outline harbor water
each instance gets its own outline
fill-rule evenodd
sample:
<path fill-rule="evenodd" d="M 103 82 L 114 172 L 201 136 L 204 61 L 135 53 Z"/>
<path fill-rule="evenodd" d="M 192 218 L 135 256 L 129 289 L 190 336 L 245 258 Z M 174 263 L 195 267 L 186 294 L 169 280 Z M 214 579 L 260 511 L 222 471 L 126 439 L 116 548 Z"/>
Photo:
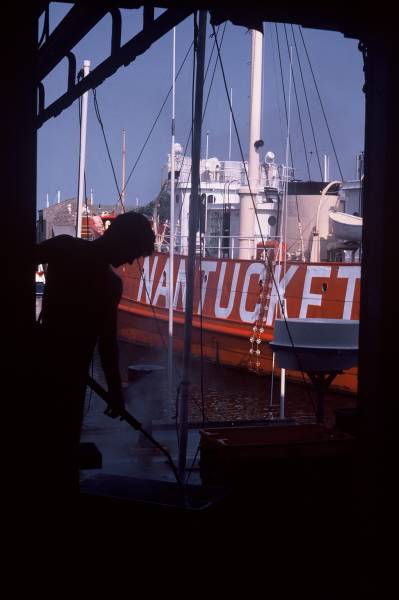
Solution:
<path fill-rule="evenodd" d="M 248 370 L 219 365 L 206 360 L 192 359 L 190 379 L 191 383 L 189 407 L 189 422 L 193 425 L 219 423 L 255 423 L 278 419 L 280 415 L 280 378 L 267 375 L 260 375 Z M 134 384 L 131 388 L 128 382 L 129 367 L 134 368 L 157 366 L 164 369 L 157 369 L 155 391 L 161 398 L 152 398 L 150 379 L 143 402 L 153 403 L 154 418 L 156 422 L 163 423 L 174 422 L 176 414 L 176 402 L 182 375 L 182 356 L 174 356 L 174 392 L 171 401 L 168 397 L 167 378 L 167 358 L 166 353 L 156 349 L 119 342 L 120 366 L 124 385 L 131 389 L 131 396 L 136 396 Z M 302 384 L 286 381 L 284 409 L 284 417 L 299 423 L 315 423 L 315 391 L 306 376 Z M 331 391 L 325 395 L 325 422 L 328 428 L 334 425 L 335 411 L 342 408 L 353 408 L 357 399 L 352 395 Z M 93 374 L 105 385 L 100 363 L 96 355 L 93 364 Z M 137 407 L 141 414 L 144 407 L 140 407 L 140 399 L 136 398 L 131 408 Z M 158 379 L 162 378 L 162 386 Z"/>
<path fill-rule="evenodd" d="M 198 359 L 192 359 L 190 378 L 191 384 L 189 408 L 189 420 L 191 424 L 257 422 L 278 418 L 280 414 L 280 378 L 267 375 L 260 375 L 248 370 L 228 367 Z M 139 368 L 144 365 L 163 367 L 156 372 L 157 383 L 153 393 L 150 377 L 146 386 L 146 399 L 142 400 L 153 405 L 149 410 L 150 418 L 153 411 L 153 420 L 160 424 L 174 423 L 176 415 L 176 401 L 182 376 L 182 356 L 173 356 L 174 390 L 172 399 L 168 398 L 167 375 L 167 356 L 165 351 L 157 349 L 119 342 L 119 361 L 124 386 L 128 390 L 128 373 L 131 366 Z M 306 375 L 302 384 L 286 381 L 284 416 L 299 423 L 315 423 L 315 392 Z M 329 390 L 325 397 L 325 423 L 329 427 L 334 425 L 336 410 L 356 407 L 356 398 L 352 395 Z M 92 367 L 92 375 L 101 385 L 106 385 L 99 358 L 95 352 Z M 38 317 L 41 307 L 41 296 L 36 297 L 36 316 Z M 139 408 L 139 413 L 143 411 L 138 397 L 130 408 Z M 133 384 L 131 396 L 137 395 Z M 93 395 L 88 392 L 88 399 Z M 154 394 L 161 397 L 153 398 Z"/>
<path fill-rule="evenodd" d="M 193 358 L 191 365 L 189 405 L 188 409 L 189 425 L 187 459 L 190 470 L 190 482 L 200 483 L 198 462 L 201 427 L 245 425 L 276 425 L 280 423 L 280 378 L 257 374 L 248 370 L 232 368 Z M 174 356 L 174 391 L 170 400 L 168 392 L 166 351 L 131 344 L 120 341 L 119 346 L 119 360 L 125 395 L 126 408 L 163 447 L 168 448 L 175 463 L 178 457 L 177 412 L 179 388 L 182 376 L 182 356 Z M 88 387 L 81 436 L 81 442 L 94 444 L 102 455 L 102 472 L 116 476 L 131 476 L 170 481 L 174 481 L 174 476 L 162 453 L 154 452 L 153 444 L 142 444 L 141 434 L 131 428 L 126 422 L 110 418 L 104 414 L 105 402 Z M 315 393 L 308 379 L 303 384 L 286 381 L 284 416 L 286 421 L 292 424 L 315 423 Z M 329 392 L 325 396 L 325 424 L 329 427 L 334 426 L 336 410 L 355 407 L 356 399 L 353 395 Z M 90 375 L 101 385 L 106 388 L 106 383 L 98 353 L 94 352 Z M 98 471 L 89 466 L 81 469 L 81 485 L 88 485 Z M 129 371 L 146 374 L 129 382 Z M 36 302 L 37 316 L 40 311 L 41 297 Z"/>

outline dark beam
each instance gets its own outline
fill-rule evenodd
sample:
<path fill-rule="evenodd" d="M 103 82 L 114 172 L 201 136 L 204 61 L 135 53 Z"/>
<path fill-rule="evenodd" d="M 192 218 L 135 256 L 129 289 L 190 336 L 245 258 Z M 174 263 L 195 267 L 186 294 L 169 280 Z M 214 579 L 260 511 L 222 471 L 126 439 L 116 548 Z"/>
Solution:
<path fill-rule="evenodd" d="M 154 7 L 152 6 L 144 6 L 143 13 L 143 29 L 145 29 L 152 25 L 152 24 L 154 20 Z"/>
<path fill-rule="evenodd" d="M 396 39 L 374 31 L 365 44 L 365 72 L 366 78 L 365 163 L 363 221 L 363 242 L 359 354 L 359 406 L 360 418 L 358 478 L 360 482 L 359 489 L 359 507 L 363 534 L 370 537 L 378 532 L 369 529 L 380 525 L 380 536 L 383 531 L 382 522 L 389 528 L 388 518 L 393 518 L 393 504 L 388 504 L 394 496 L 393 458 L 395 454 L 393 446 L 393 428 L 396 424 L 394 408 L 397 404 L 396 388 L 397 360 L 397 333 L 398 328 L 396 290 L 398 255 L 397 213 L 398 201 L 398 192 L 394 182 L 398 161 L 399 114 L 397 107 L 399 88 L 397 73 L 398 52 Z"/>
<path fill-rule="evenodd" d="M 108 10 L 106 7 L 96 7 L 95 4 L 91 7 L 79 5 L 75 5 L 51 34 L 49 38 L 40 48 L 37 55 L 37 74 L 38 82 L 43 80 L 78 42 L 107 14 Z"/>
<path fill-rule="evenodd" d="M 40 113 L 37 118 L 37 126 L 38 128 L 50 118 L 60 114 L 63 110 L 69 106 L 87 90 L 98 87 L 106 79 L 115 73 L 122 65 L 126 66 L 138 56 L 146 51 L 150 46 L 191 14 L 191 11 L 187 9 L 170 9 L 161 15 L 151 23 L 147 23 L 147 27 L 119 49 L 97 67 L 87 76 L 75 85 L 73 89 L 68 91 Z"/>

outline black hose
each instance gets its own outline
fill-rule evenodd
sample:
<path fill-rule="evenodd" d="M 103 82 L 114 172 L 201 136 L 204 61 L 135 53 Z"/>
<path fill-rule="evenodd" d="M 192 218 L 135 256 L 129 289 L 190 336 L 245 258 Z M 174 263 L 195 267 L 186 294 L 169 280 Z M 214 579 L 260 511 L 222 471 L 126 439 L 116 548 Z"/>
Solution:
<path fill-rule="evenodd" d="M 132 427 L 136 430 L 141 432 L 147 439 L 165 455 L 174 474 L 177 482 L 180 488 L 184 489 L 176 467 L 168 451 L 162 446 L 146 431 L 142 428 L 142 424 L 126 410 L 124 408 L 121 412 L 121 419 L 124 420 Z M 88 376 L 87 383 L 92 390 L 108 404 L 109 404 L 108 392 L 93 378 L 89 374 Z"/>

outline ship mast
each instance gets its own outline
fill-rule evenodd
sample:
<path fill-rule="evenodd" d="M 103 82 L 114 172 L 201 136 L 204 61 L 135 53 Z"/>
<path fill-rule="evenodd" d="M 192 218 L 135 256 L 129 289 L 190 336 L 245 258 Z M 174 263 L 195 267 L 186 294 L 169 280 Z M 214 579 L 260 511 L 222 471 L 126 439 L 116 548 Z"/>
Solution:
<path fill-rule="evenodd" d="M 189 219 L 189 243 L 187 267 L 187 290 L 185 308 L 183 364 L 183 370 L 178 410 L 179 420 L 179 475 L 183 482 L 185 474 L 188 436 L 188 407 L 190 387 L 191 343 L 195 270 L 196 236 L 198 228 L 199 218 L 200 163 L 203 101 L 203 94 L 206 28 L 207 12 L 203 10 L 199 12 L 199 21 L 195 93 L 195 105 L 192 144 L 192 159 L 191 192 Z"/>
<path fill-rule="evenodd" d="M 250 123 L 249 144 L 248 167 L 248 183 L 239 189 L 240 201 L 240 240 L 239 259 L 253 259 L 256 255 L 256 248 L 252 246 L 254 238 L 255 222 L 255 218 L 254 201 L 256 204 L 256 197 L 258 193 L 260 182 L 260 168 L 259 149 L 264 145 L 260 138 L 261 104 L 262 64 L 263 33 L 252 29 L 251 87 L 250 94 L 251 101 L 250 108 Z"/>
<path fill-rule="evenodd" d="M 170 183 L 170 212 L 169 229 L 170 233 L 169 252 L 169 279 L 168 283 L 169 291 L 168 334 L 168 386 L 169 406 L 171 410 L 173 402 L 173 335 L 174 299 L 173 289 L 174 281 L 174 249 L 175 227 L 175 81 L 176 77 L 175 73 L 176 43 L 176 28 L 173 28 L 172 39 L 172 112 L 171 135 Z"/>
<path fill-rule="evenodd" d="M 122 174 L 121 189 L 120 198 L 121 206 L 124 213 L 125 209 L 124 204 L 125 196 L 125 177 L 126 167 L 125 169 L 126 161 L 126 132 L 124 128 L 122 131 Z"/>
<path fill-rule="evenodd" d="M 85 193 L 85 166 L 86 144 L 87 120 L 88 94 L 87 90 L 82 96 L 81 124 L 80 131 L 80 147 L 79 170 L 78 198 L 77 203 L 76 230 L 76 237 L 81 237 L 82 227 L 82 223 L 83 201 Z M 89 74 L 90 64 L 90 60 L 84 60 L 83 67 L 83 77 L 85 77 Z"/>

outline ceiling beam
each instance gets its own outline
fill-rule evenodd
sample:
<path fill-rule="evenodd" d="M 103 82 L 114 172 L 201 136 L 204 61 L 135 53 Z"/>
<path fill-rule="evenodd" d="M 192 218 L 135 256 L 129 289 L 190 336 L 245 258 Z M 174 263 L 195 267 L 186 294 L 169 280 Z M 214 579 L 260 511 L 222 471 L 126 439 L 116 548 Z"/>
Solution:
<path fill-rule="evenodd" d="M 69 106 L 86 91 L 98 87 L 106 79 L 112 75 L 122 66 L 126 66 L 138 56 L 146 51 L 150 46 L 191 14 L 191 9 L 183 8 L 167 9 L 155 21 L 148 17 L 148 13 L 145 13 L 144 25 L 142 30 L 125 44 L 119 48 L 114 50 L 111 55 L 64 94 L 46 108 L 39 108 L 39 113 L 37 117 L 37 124 L 38 128 L 50 118 L 56 116 Z M 53 59 L 59 62 L 62 48 L 63 55 L 61 59 L 65 57 L 66 48 L 73 48 L 71 40 L 82 39 L 82 29 L 78 28 L 79 30 L 69 38 L 64 28 L 62 35 L 64 43 L 62 47 L 61 37 L 55 47 L 57 51 Z M 51 59 L 47 57 L 43 60 L 41 74 L 49 67 Z M 88 26 L 90 20 L 86 20 L 84 28 Z M 96 14 L 97 22 L 100 13 L 96 10 Z M 69 42 L 65 45 L 66 38 Z"/>
<path fill-rule="evenodd" d="M 90 8 L 86 5 L 75 4 L 51 34 L 45 43 L 39 48 L 37 58 L 37 74 L 38 82 L 42 81 L 55 67 L 79 42 L 110 10 L 103 7 L 98 7 L 94 4 Z"/>

